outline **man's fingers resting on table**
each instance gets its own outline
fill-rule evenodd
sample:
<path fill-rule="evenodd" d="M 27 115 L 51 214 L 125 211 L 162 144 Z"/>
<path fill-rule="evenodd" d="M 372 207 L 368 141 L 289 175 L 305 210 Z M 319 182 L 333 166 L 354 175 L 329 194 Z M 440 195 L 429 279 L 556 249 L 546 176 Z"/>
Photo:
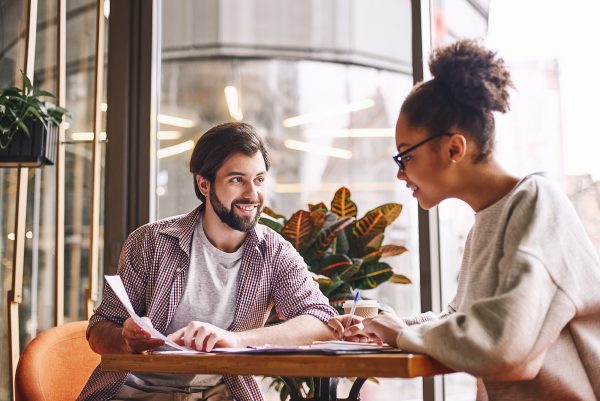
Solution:
<path fill-rule="evenodd" d="M 192 321 L 185 327 L 176 331 L 168 336 L 169 338 L 177 343 L 197 350 L 210 352 L 217 345 L 226 347 L 233 346 L 232 339 L 233 333 L 226 331 L 208 323 L 196 321 Z"/>

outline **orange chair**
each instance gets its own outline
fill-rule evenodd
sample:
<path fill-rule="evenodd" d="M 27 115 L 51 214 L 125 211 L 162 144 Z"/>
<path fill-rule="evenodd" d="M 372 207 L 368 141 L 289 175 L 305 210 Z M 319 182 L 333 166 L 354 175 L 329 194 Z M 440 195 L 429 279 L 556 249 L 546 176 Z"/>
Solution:
<path fill-rule="evenodd" d="M 84 386 L 92 372 L 100 361 L 100 356 L 92 351 L 87 342 L 85 335 L 88 321 L 78 321 L 49 329 L 41 333 L 28 344 L 20 358 L 17 368 L 16 374 L 15 393 L 17 401 L 64 401 L 75 400 Z"/>

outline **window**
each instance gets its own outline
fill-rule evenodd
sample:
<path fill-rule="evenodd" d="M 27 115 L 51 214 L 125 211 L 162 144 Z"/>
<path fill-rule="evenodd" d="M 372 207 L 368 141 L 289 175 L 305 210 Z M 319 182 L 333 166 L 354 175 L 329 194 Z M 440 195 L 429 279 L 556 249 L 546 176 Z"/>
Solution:
<path fill-rule="evenodd" d="M 93 123 L 93 103 L 95 39 L 96 35 L 96 1 L 67 1 L 66 54 L 67 62 L 66 105 L 72 116 L 66 135 L 65 152 L 65 293 L 65 321 L 86 319 L 84 290 L 87 286 L 87 271 L 89 251 L 92 146 L 90 142 Z M 55 244 L 56 166 L 49 166 L 39 169 L 29 169 L 27 198 L 25 252 L 22 301 L 19 306 L 19 343 L 21 352 L 26 344 L 41 331 L 53 326 L 55 313 L 55 273 L 54 266 Z M 0 399 L 10 399 L 9 339 L 7 309 L 7 291 L 12 287 L 13 249 L 15 234 L 15 213 L 17 201 L 17 169 L 0 169 L 0 255 L 1 259 L 0 280 L 3 290 L 0 300 Z M 27 6 L 27 1 L 9 1 L 0 5 L 0 87 L 7 87 L 18 82 L 19 70 L 25 69 L 25 35 L 28 25 L 23 11 Z M 57 0 L 38 3 L 36 31 L 36 43 L 34 69 L 34 86 L 57 93 Z"/>
<path fill-rule="evenodd" d="M 343 185 L 349 188 L 361 216 L 374 207 L 387 202 L 400 202 L 405 207 L 395 224 L 387 230 L 386 243 L 404 244 L 410 252 L 388 260 L 397 272 L 409 276 L 414 282 L 408 286 L 386 283 L 366 295 L 375 298 L 392 307 L 402 316 L 420 312 L 419 291 L 417 205 L 396 177 L 397 170 L 391 158 L 395 152 L 394 127 L 402 101 L 412 86 L 410 51 L 410 5 L 406 2 L 386 2 L 375 8 L 360 1 L 341 5 L 333 2 L 320 3 L 317 9 L 306 3 L 279 2 L 277 7 L 254 6 L 247 9 L 242 1 L 221 10 L 219 19 L 212 18 L 217 11 L 207 4 L 179 8 L 170 2 L 168 8 L 163 2 L 162 25 L 163 32 L 157 166 L 157 201 L 159 218 L 188 212 L 200 204 L 194 194 L 192 176 L 189 172 L 189 160 L 193 145 L 200 135 L 216 124 L 240 119 L 255 126 L 269 146 L 273 161 L 268 182 L 268 206 L 286 216 L 310 203 L 329 202 L 338 188 Z M 397 399 L 417 399 L 422 397 L 422 380 L 382 379 L 379 385 L 368 383 L 363 387 L 362 398 L 370 400 Z M 373 17 L 380 21 L 381 33 L 371 30 Z M 304 15 L 304 25 L 293 16 L 298 13 Z M 270 399 L 277 400 L 279 394 L 267 393 Z"/>

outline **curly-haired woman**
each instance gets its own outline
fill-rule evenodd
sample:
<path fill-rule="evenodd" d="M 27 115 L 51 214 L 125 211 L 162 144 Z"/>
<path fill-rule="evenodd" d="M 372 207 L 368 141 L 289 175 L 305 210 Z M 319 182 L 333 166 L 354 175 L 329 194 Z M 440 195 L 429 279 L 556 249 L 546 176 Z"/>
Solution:
<path fill-rule="evenodd" d="M 429 313 L 407 318 L 384 315 L 360 321 L 355 319 L 352 326 L 344 332 L 344 324 L 350 316 L 335 317 L 328 324 L 345 337 L 369 336 L 406 350 L 428 354 L 449 367 L 478 376 L 478 400 L 600 400 L 600 260 L 570 202 L 560 190 L 543 176 L 535 174 L 520 178 L 508 174 L 493 157 L 495 129 L 493 112 L 506 112 L 509 108 L 510 75 L 502 59 L 472 40 L 463 40 L 433 52 L 430 60 L 431 80 L 416 85 L 403 103 L 396 127 L 398 179 L 404 181 L 422 207 L 428 209 L 449 198 L 459 198 L 475 211 L 475 222 L 467 237 L 456 296 L 446 312 L 439 316 Z"/>

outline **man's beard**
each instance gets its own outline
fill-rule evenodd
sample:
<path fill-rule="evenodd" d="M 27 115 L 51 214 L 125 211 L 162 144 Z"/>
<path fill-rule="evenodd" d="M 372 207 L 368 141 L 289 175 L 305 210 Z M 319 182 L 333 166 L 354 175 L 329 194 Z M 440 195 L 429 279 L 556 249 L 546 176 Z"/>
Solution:
<path fill-rule="evenodd" d="M 214 185 L 210 185 L 209 194 L 209 199 L 213 209 L 222 222 L 226 224 L 233 229 L 243 232 L 248 232 L 255 227 L 262 211 L 261 203 L 247 199 L 237 199 L 232 202 L 229 211 L 221 202 L 216 194 Z M 244 205 L 258 205 L 255 216 L 242 217 L 237 215 L 234 210 L 235 206 L 239 204 Z"/>

